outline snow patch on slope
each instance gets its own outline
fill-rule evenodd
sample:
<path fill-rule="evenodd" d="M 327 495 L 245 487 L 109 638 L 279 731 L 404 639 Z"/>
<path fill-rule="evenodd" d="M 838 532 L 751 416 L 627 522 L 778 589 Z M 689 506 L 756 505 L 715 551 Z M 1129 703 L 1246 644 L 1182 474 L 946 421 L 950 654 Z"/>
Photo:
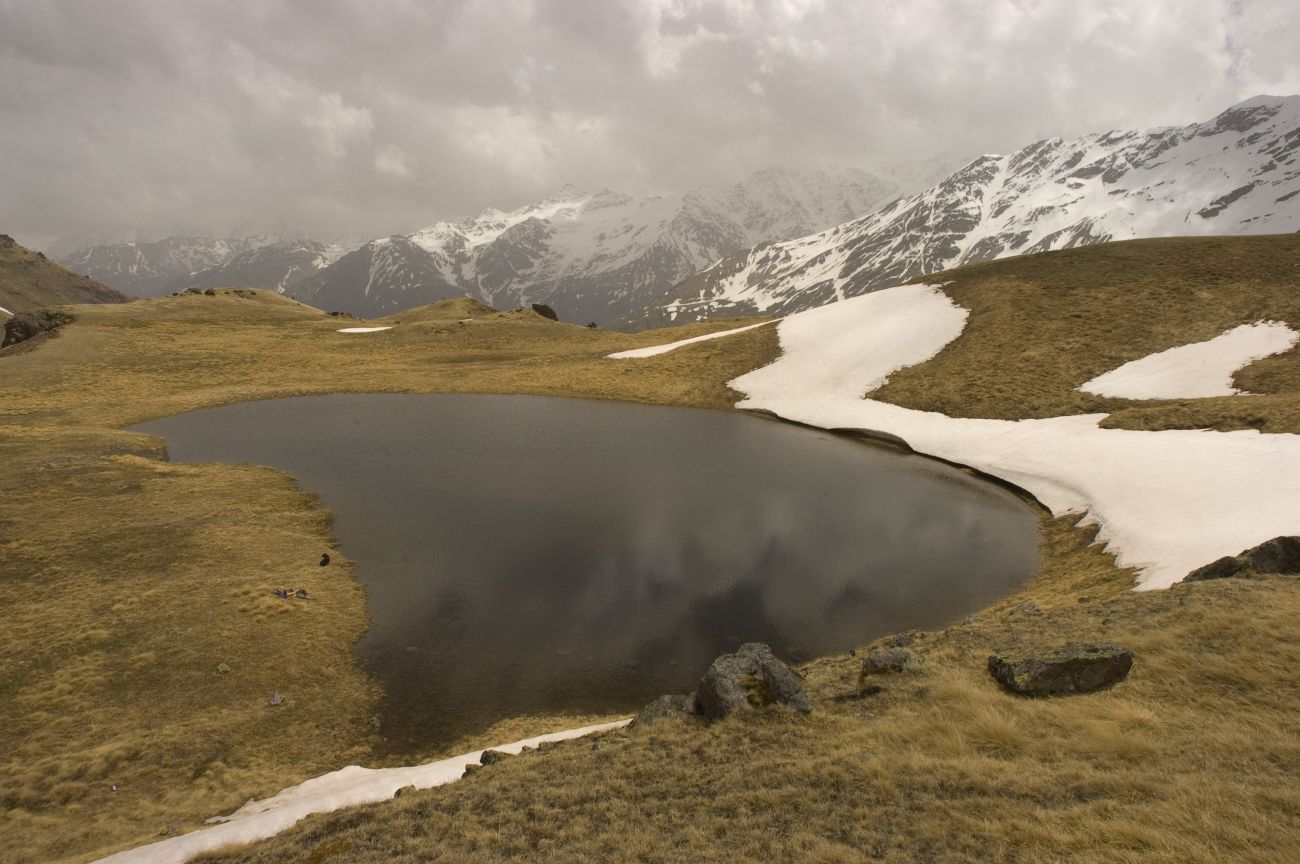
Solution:
<path fill-rule="evenodd" d="M 608 359 L 641 359 L 656 356 L 670 352 L 684 346 L 737 334 L 773 323 L 769 321 L 681 340 L 656 346 L 618 352 L 608 355 Z"/>
<path fill-rule="evenodd" d="M 1083 513 L 1100 526 L 1099 538 L 1124 566 L 1137 567 L 1139 589 L 1166 588 L 1197 567 L 1279 535 L 1297 533 L 1296 505 L 1300 498 L 1300 435 L 1178 430 L 1155 432 L 1100 429 L 1101 414 L 1018 421 L 952 418 L 862 398 L 896 370 L 929 359 L 961 332 L 966 313 L 935 287 L 915 285 L 889 289 L 793 315 L 777 325 L 784 354 L 773 363 L 731 381 L 730 386 L 749 395 L 737 407 L 768 410 L 789 419 L 826 428 L 866 428 L 902 436 L 915 450 L 963 463 L 1022 486 L 1056 514 Z"/>
<path fill-rule="evenodd" d="M 1226 396 L 1240 394 L 1232 385 L 1232 378 L 1236 371 L 1261 358 L 1287 351 L 1300 339 L 1300 334 L 1281 322 L 1259 322 L 1239 326 L 1209 340 L 1173 348 L 1128 363 L 1094 378 L 1080 386 L 1079 390 L 1101 396 L 1134 399 L 1166 399 Z"/>
<path fill-rule="evenodd" d="M 419 766 L 379 769 L 350 766 L 286 789 L 274 796 L 260 801 L 250 801 L 230 816 L 212 820 L 221 824 L 101 858 L 96 864 L 179 864 L 199 855 L 232 844 L 245 844 L 273 836 L 289 828 L 306 816 L 389 799 L 402 787 L 430 788 L 459 780 L 468 764 L 477 764 L 483 751 L 479 750 Z M 631 721 L 623 720 L 539 736 L 491 748 L 508 753 L 518 753 L 525 747 L 534 747 L 540 743 L 574 738 L 622 727 Z"/>

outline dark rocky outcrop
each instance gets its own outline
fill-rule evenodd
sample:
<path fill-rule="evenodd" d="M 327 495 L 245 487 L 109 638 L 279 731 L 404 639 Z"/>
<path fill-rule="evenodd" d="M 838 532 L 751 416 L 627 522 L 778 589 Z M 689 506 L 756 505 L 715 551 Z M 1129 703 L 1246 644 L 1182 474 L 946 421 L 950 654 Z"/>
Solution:
<path fill-rule="evenodd" d="M 689 695 L 665 695 L 644 706 L 631 723 L 634 728 L 647 725 L 665 717 L 699 716 L 709 720 L 721 719 L 737 713 L 769 709 L 811 712 L 812 704 L 804 690 L 800 676 L 786 664 L 775 657 L 768 645 L 760 643 L 745 643 L 733 654 L 724 654 L 714 660 L 694 693 Z"/>
<path fill-rule="evenodd" d="M 695 712 L 695 701 L 693 695 L 662 695 L 642 708 L 636 715 L 631 723 L 634 728 L 649 725 L 658 720 L 666 718 L 692 716 Z"/>
<path fill-rule="evenodd" d="M 514 755 L 500 751 L 488 749 L 481 753 L 479 763 L 484 766 L 492 765 L 510 758 Z"/>
<path fill-rule="evenodd" d="M 0 342 L 0 348 L 21 343 L 43 333 L 52 331 L 74 320 L 73 316 L 65 312 L 52 309 L 38 309 L 28 312 L 19 312 L 5 322 L 3 338 Z"/>
<path fill-rule="evenodd" d="M 790 667 L 775 657 L 767 645 L 760 643 L 746 643 L 733 654 L 723 655 L 715 659 L 701 681 L 695 695 L 696 711 L 707 719 L 720 719 L 737 713 L 774 707 L 795 710 L 806 713 L 812 710 L 811 702 L 805 692 L 800 678 Z"/>
<path fill-rule="evenodd" d="M 1184 583 L 1237 577 L 1249 572 L 1264 574 L 1300 574 L 1300 536 L 1279 536 L 1246 550 L 1235 556 L 1226 556 L 1192 571 L 1183 579 Z"/>
<path fill-rule="evenodd" d="M 558 321 L 559 319 L 557 314 L 552 307 L 546 304 L 536 303 L 531 303 L 531 309 L 539 315 L 554 321 Z"/>
<path fill-rule="evenodd" d="M 1071 644 L 1054 650 L 1016 656 L 991 655 L 988 659 L 988 671 L 1003 688 L 1018 695 L 1033 696 L 1048 696 L 1090 692 L 1111 686 L 1125 678 L 1131 669 L 1134 657 L 1131 651 L 1113 643 Z"/>

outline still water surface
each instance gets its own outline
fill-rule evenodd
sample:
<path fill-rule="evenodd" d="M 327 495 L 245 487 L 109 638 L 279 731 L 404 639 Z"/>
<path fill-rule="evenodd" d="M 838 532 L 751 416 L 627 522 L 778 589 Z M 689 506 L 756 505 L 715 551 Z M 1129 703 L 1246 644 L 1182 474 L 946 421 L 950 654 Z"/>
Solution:
<path fill-rule="evenodd" d="M 383 685 L 382 730 L 393 749 L 417 749 L 478 730 L 498 719 L 532 713 L 625 711 L 665 692 L 688 692 L 713 657 L 746 641 L 765 641 L 786 658 L 800 660 L 842 651 L 889 632 L 941 625 L 1015 590 L 1037 567 L 1035 517 L 1029 508 L 1005 491 L 928 460 L 854 443 L 826 433 L 730 413 L 568 399 L 516 396 L 346 394 L 265 401 L 198 411 L 134 427 L 166 438 L 173 460 L 264 464 L 290 472 L 335 514 L 334 532 L 365 588 L 373 627 L 356 648 L 363 667 Z"/>

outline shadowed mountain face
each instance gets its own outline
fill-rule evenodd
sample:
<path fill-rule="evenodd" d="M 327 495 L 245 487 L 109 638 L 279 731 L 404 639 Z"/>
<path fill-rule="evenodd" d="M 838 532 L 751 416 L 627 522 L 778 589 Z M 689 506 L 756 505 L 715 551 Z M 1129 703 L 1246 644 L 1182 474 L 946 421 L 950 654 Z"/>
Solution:
<path fill-rule="evenodd" d="M 729 189 L 637 198 L 606 190 L 590 195 L 567 186 L 551 198 L 507 213 L 491 208 L 468 220 L 440 222 L 414 234 L 379 239 L 364 246 L 290 290 L 294 297 L 319 307 L 371 318 L 453 296 L 469 296 L 504 310 L 537 302 L 551 305 L 564 321 L 606 323 L 640 310 L 678 281 L 721 258 L 760 242 L 798 236 L 870 211 L 905 189 L 900 181 L 852 169 L 799 172 L 773 170 L 757 173 Z"/>
<path fill-rule="evenodd" d="M 762 245 L 720 262 L 681 283 L 628 325 L 642 327 L 753 313 L 788 314 L 962 265 L 989 259 L 1141 237 L 1283 233 L 1300 230 L 1300 97 L 1258 97 L 1233 107 L 1208 122 L 1177 128 L 1095 134 L 1074 140 L 1045 139 L 1006 156 L 981 156 L 927 191 L 893 201 L 878 212 L 819 233 L 786 242 Z"/>
<path fill-rule="evenodd" d="M 14 313 L 46 306 L 87 303 L 126 302 L 128 298 L 84 275 L 78 274 L 48 260 L 42 253 L 31 251 L 20 245 L 7 235 L 0 234 L 0 310 L 0 318 L 5 312 Z"/>

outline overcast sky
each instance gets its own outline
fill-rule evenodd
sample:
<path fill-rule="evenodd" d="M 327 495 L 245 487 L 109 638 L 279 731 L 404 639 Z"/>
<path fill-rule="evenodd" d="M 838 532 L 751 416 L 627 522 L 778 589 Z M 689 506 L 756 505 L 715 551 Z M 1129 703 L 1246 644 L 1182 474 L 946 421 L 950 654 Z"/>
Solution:
<path fill-rule="evenodd" d="M 509 208 L 543 197 L 565 182 L 637 193 L 729 181 L 763 166 L 885 165 L 935 155 L 1004 152 L 1041 137 L 1197 121 L 1251 95 L 1300 93 L 1300 14 L 1296 0 L 486 0 L 248 0 L 0 0 L 0 230 L 40 248 L 81 238 L 241 233 L 291 228 L 325 239 L 380 236 L 494 206 Z"/>

